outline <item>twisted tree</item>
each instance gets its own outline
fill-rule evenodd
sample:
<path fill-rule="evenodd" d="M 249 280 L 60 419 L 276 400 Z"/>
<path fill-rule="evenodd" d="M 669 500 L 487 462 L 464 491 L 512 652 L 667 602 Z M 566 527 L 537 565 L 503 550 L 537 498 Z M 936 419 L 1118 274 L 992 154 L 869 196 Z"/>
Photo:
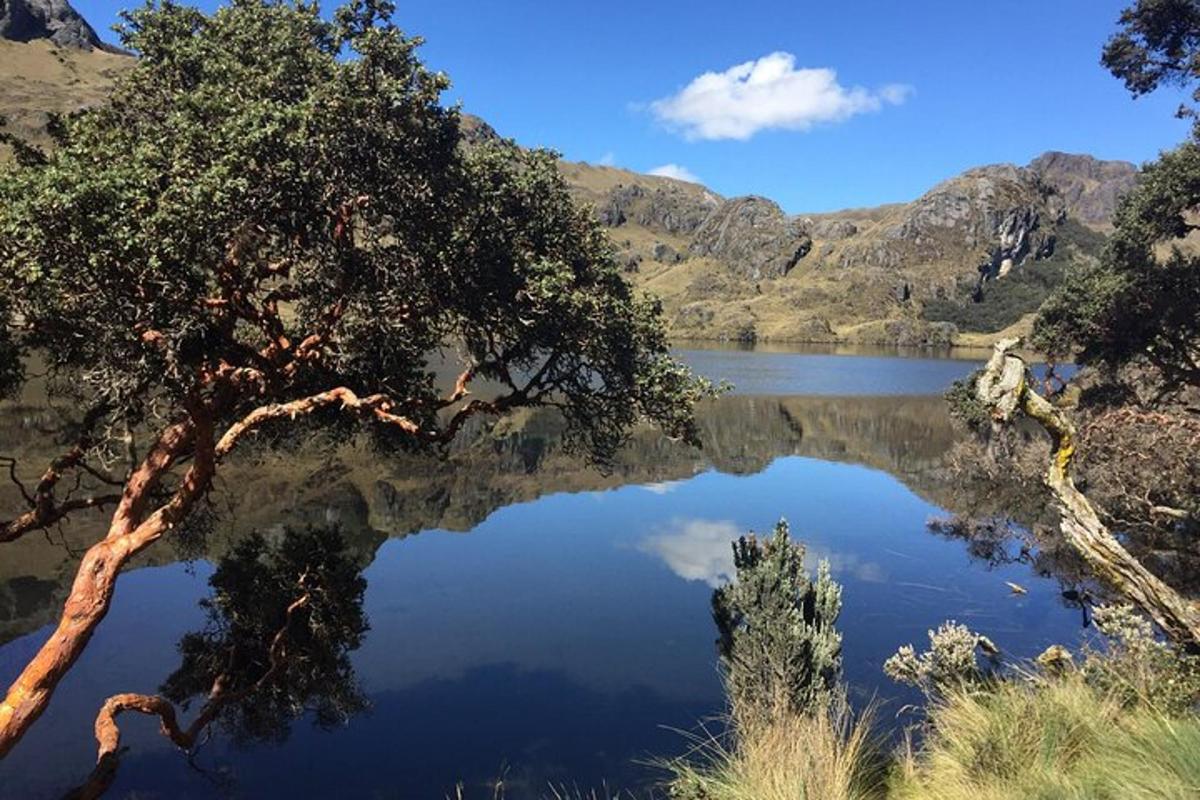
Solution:
<path fill-rule="evenodd" d="M 996 424 L 1006 424 L 1022 414 L 1040 424 L 1051 438 L 1052 447 L 1050 463 L 1044 481 L 1055 499 L 1060 516 L 1060 531 L 1099 578 L 1134 602 L 1175 640 L 1200 647 L 1200 605 L 1187 599 L 1144 567 L 1103 523 L 1090 501 L 1076 486 L 1073 474 L 1077 435 L 1075 427 L 1066 413 L 1037 393 L 1025 362 L 1015 353 L 1020 340 L 1008 339 L 996 344 L 993 356 L 975 379 L 975 390 L 978 401 L 989 410 Z"/>
<path fill-rule="evenodd" d="M 670 358 L 657 303 L 634 296 L 619 274 L 605 233 L 569 196 L 550 153 L 506 146 L 463 148 L 458 113 L 439 104 L 448 79 L 423 67 L 415 52 L 420 42 L 396 29 L 387 0 L 353 0 L 325 21 L 315 5 L 277 0 L 237 0 L 213 13 L 154 1 L 125 17 L 120 39 L 140 58 L 105 105 L 56 125 L 57 145 L 51 153 L 24 148 L 0 176 L 0 371 L 10 386 L 19 375 L 11 354 L 35 354 L 47 364 L 51 388 L 85 409 L 76 440 L 25 494 L 29 507 L 0 525 L 0 539 L 13 540 L 90 506 L 112 508 L 107 535 L 85 552 L 57 627 L 9 689 L 0 707 L 0 757 L 7 754 L 42 712 L 107 612 L 121 567 L 182 523 L 204 503 L 220 465 L 242 444 L 313 426 L 365 431 L 381 447 L 437 450 L 471 418 L 536 404 L 561 409 L 572 441 L 603 461 L 637 420 L 648 418 L 675 436 L 692 437 L 691 404 L 708 389 Z M 118 490 L 68 497 L 66 477 L 82 474 Z M 439 392 L 434 372 L 444 361 L 457 362 L 455 387 Z M 482 380 L 499 389 L 485 398 L 473 394 Z M 125 470 L 104 469 L 127 458 Z"/>

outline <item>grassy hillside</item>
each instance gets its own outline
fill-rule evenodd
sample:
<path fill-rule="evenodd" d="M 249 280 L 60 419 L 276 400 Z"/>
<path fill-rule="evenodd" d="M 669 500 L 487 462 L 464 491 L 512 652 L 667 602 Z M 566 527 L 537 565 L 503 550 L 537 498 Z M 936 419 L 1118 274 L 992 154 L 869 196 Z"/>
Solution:
<path fill-rule="evenodd" d="M 114 78 L 133 63 L 132 57 L 101 51 L 57 47 L 46 39 L 25 43 L 0 40 L 0 114 L 8 120 L 10 130 L 34 144 L 46 144 L 45 128 L 49 113 L 69 113 L 103 100 L 112 86 Z M 0 152 L 0 159 L 8 154 Z"/>

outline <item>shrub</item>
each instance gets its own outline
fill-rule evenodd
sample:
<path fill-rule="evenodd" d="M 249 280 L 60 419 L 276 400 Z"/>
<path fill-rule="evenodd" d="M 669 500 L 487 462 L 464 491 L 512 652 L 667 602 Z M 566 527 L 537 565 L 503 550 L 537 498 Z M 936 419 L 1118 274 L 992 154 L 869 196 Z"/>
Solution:
<path fill-rule="evenodd" d="M 951 620 L 942 624 L 936 631 L 929 631 L 930 649 L 918 655 L 911 644 L 903 646 L 884 663 L 884 672 L 895 681 L 917 687 L 930 696 L 978 686 L 992 677 L 994 670 L 989 666 L 982 666 L 978 657 L 980 652 L 992 657 L 999 652 L 990 640 Z"/>
<path fill-rule="evenodd" d="M 1181 714 L 1196 710 L 1200 700 L 1200 658 L 1184 653 L 1156 638 L 1149 622 L 1128 605 L 1096 607 L 1093 617 L 1096 627 L 1106 638 L 1104 651 L 1088 647 L 1085 651 L 1081 671 L 1085 679 L 1100 692 L 1121 702 L 1128 707 L 1141 706 L 1166 714 Z"/>
<path fill-rule="evenodd" d="M 820 562 L 815 582 L 804 569 L 804 546 L 791 540 L 786 521 L 779 522 L 771 538 L 761 541 L 752 534 L 733 543 L 736 578 L 733 583 L 715 590 L 712 601 L 714 619 L 719 631 L 718 649 L 733 712 L 741 721 L 812 712 L 826 707 L 840 682 L 842 669 L 841 636 L 835 625 L 841 606 L 841 587 L 831 579 L 828 563 Z"/>

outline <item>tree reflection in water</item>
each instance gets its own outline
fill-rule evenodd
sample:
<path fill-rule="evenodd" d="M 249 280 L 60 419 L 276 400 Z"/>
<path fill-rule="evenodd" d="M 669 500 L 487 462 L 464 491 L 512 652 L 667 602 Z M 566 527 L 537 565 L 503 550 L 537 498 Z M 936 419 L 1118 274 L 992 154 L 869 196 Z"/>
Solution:
<path fill-rule="evenodd" d="M 219 729 L 239 744 L 287 739 L 292 721 L 308 713 L 319 727 L 337 726 L 368 705 L 358 685 L 348 654 L 359 647 L 369 626 L 362 608 L 366 582 L 337 528 L 289 529 L 276 538 L 252 534 L 220 561 L 209 581 L 213 594 L 201 602 L 208 616 L 206 628 L 186 635 L 180 640 L 181 666 L 165 680 L 159 695 L 119 694 L 108 699 L 98 714 L 95 730 L 99 749 L 96 767 L 85 783 L 68 796 L 80 798 L 99 797 L 115 780 L 120 753 L 117 717 L 126 710 L 157 716 L 164 736 L 190 755 L 213 729 Z M 185 713 L 198 704 L 197 714 L 186 728 L 177 721 L 176 705 Z"/>

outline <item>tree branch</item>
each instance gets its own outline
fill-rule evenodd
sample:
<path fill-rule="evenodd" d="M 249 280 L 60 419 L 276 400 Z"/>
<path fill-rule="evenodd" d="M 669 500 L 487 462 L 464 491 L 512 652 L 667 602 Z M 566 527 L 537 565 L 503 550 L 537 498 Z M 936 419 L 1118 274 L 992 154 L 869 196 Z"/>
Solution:
<path fill-rule="evenodd" d="M 273 421 L 304 416 L 340 404 L 343 409 L 370 416 L 385 424 L 392 425 L 412 435 L 421 435 L 421 428 L 409 418 L 392 413 L 394 402 L 387 395 L 377 394 L 360 399 L 350 388 L 340 387 L 314 395 L 285 403 L 273 404 L 256 408 L 226 430 L 215 446 L 215 455 L 218 460 L 228 454 L 244 436 Z"/>
<path fill-rule="evenodd" d="M 83 784 L 67 794 L 68 800 L 93 800 L 102 796 L 115 780 L 120 754 L 120 730 L 116 720 L 123 712 L 130 711 L 158 717 L 161 734 L 182 750 L 189 751 L 194 748 L 201 734 L 214 722 L 225 707 L 255 694 L 274 680 L 286 663 L 288 639 L 295 615 L 311 603 L 311 594 L 307 590 L 287 607 L 283 625 L 273 636 L 269 649 L 268 668 L 254 683 L 237 692 L 230 693 L 225 688 L 233 678 L 228 667 L 215 678 L 206 703 L 187 729 L 180 728 L 174 706 L 162 696 L 133 693 L 119 694 L 109 697 L 101 707 L 94 724 L 94 732 L 98 747 L 96 766 Z M 303 589 L 305 575 L 301 576 L 300 584 Z"/>
<path fill-rule="evenodd" d="M 15 474 L 16 459 L 8 459 L 10 477 L 31 507 L 29 511 L 13 519 L 0 522 L 0 543 L 14 541 L 30 531 L 42 529 L 58 522 L 74 511 L 88 508 L 101 507 L 118 501 L 112 495 L 57 502 L 54 493 L 55 488 L 65 474 L 77 468 L 92 472 L 92 468 L 83 462 L 88 451 L 93 445 L 93 430 L 108 411 L 108 406 L 101 404 L 89 409 L 81 423 L 81 431 L 76 443 L 50 463 L 30 494 Z"/>
<path fill-rule="evenodd" d="M 1064 413 L 1031 388 L 1032 382 L 1024 361 L 1012 352 L 1020 344 L 1018 339 L 1007 339 L 996 344 L 994 353 L 976 382 L 976 397 L 992 411 L 993 419 L 999 424 L 1008 423 L 1019 410 L 1039 423 L 1050 435 L 1053 447 L 1051 463 L 1044 480 L 1056 498 L 1061 518 L 1061 529 L 1066 539 L 1080 554 L 1098 576 L 1137 604 L 1173 639 L 1200 646 L 1200 609 L 1148 570 L 1130 554 L 1103 524 L 1090 502 L 1075 486 L 1072 473 L 1076 451 L 1076 429 Z"/>

